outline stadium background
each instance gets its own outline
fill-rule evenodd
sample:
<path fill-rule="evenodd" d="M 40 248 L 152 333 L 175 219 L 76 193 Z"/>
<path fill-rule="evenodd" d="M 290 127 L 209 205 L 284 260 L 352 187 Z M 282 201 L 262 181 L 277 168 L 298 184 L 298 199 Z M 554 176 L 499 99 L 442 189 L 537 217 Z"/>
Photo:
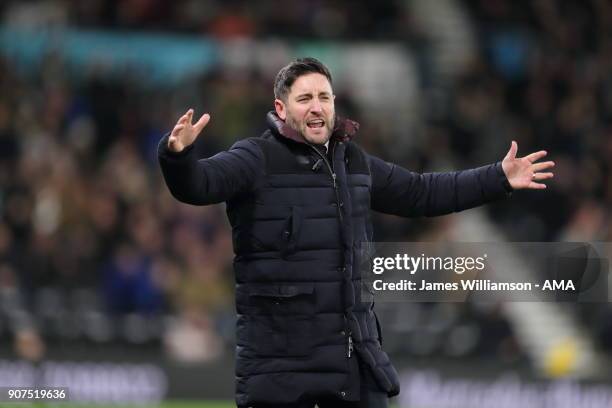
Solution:
<path fill-rule="evenodd" d="M 168 400 L 225 401 L 231 406 L 233 383 L 233 309 L 230 232 L 222 206 L 193 207 L 175 202 L 164 186 L 156 159 L 156 143 L 188 107 L 213 114 L 197 146 L 203 156 L 210 156 L 241 138 L 261 134 L 265 113 L 272 108 L 272 81 L 277 70 L 295 56 L 315 55 L 332 68 L 338 111 L 363 124 L 357 141 L 370 152 L 416 171 L 439 171 L 472 167 L 502 159 L 513 138 L 523 153 L 545 148 L 556 162 L 555 178 L 545 192 L 521 192 L 508 201 L 460 214 L 431 219 L 404 219 L 374 215 L 376 241 L 464 240 L 466 229 L 476 241 L 610 241 L 612 237 L 612 4 L 606 0 L 507 0 L 283 1 L 143 0 L 87 1 L 1 1 L 0 62 L 0 385 L 69 383 L 73 399 L 104 404 Z M 610 406 L 611 397 L 612 309 L 609 304 L 404 304 L 379 304 L 385 344 L 403 376 L 403 390 L 396 406 L 419 408 L 513 406 L 522 398 L 559 402 L 553 406 Z M 480 403 L 468 398 L 481 394 Z"/>

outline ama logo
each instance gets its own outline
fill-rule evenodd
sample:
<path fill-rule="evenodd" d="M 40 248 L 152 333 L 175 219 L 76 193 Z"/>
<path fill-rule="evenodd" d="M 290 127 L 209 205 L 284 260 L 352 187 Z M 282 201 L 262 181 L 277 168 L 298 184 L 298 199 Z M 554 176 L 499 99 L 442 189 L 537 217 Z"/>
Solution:
<path fill-rule="evenodd" d="M 568 290 L 575 291 L 576 289 L 573 280 L 560 281 L 554 280 L 546 280 L 542 286 L 542 290 L 548 290 L 555 291 L 559 290 L 564 291 L 570 291 Z"/>

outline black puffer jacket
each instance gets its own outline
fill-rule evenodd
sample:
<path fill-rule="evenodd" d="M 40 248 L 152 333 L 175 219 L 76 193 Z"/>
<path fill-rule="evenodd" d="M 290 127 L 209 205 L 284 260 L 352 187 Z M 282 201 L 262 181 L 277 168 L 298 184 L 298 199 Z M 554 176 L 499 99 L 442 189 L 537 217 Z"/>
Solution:
<path fill-rule="evenodd" d="M 240 140 L 227 151 L 199 161 L 191 147 L 176 155 L 167 149 L 167 137 L 160 142 L 159 159 L 167 185 L 178 200 L 198 206 L 227 201 L 227 212 L 233 231 L 237 318 L 236 379 L 236 399 L 239 406 L 260 403 L 290 403 L 300 399 L 333 396 L 350 401 L 359 399 L 359 373 L 356 357 L 369 368 L 378 386 L 392 396 L 399 392 L 398 375 L 381 347 L 380 330 L 371 302 L 360 302 L 361 281 L 357 261 L 360 242 L 372 242 L 372 230 L 369 215 L 370 209 L 400 216 L 434 216 L 470 208 L 507 195 L 500 163 L 471 170 L 446 173 L 417 174 L 369 155 L 351 140 L 358 128 L 355 122 L 338 120 L 330 144 L 332 161 L 306 142 L 272 112 L 268 116 L 269 129 L 260 137 Z"/>

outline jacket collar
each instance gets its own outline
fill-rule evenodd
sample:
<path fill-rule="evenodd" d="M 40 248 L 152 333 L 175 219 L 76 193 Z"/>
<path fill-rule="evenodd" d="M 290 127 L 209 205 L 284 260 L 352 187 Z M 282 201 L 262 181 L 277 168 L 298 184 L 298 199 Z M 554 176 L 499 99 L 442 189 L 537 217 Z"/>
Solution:
<path fill-rule="evenodd" d="M 269 127 L 273 132 L 299 143 L 307 143 L 307 141 L 295 130 L 289 126 L 286 122 L 279 118 L 275 111 L 269 111 L 266 117 L 267 122 Z M 348 119 L 336 116 L 335 125 L 330 140 L 345 141 L 351 140 L 356 134 L 359 129 L 359 123 Z"/>

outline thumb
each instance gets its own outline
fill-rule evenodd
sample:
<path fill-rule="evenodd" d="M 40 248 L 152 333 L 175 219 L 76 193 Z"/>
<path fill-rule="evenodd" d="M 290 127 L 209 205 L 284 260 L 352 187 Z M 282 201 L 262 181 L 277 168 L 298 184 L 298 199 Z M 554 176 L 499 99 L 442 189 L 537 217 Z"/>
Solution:
<path fill-rule="evenodd" d="M 182 144 L 179 140 L 178 137 L 174 136 L 171 135 L 168 140 L 168 148 L 172 151 L 177 152 L 182 150 Z"/>
<path fill-rule="evenodd" d="M 210 120 L 210 116 L 208 113 L 204 113 L 196 123 L 194 126 L 195 133 L 198 134 L 202 131 L 203 128 L 207 125 Z"/>
<path fill-rule="evenodd" d="M 505 158 L 508 159 L 515 159 L 518 149 L 517 143 L 513 140 L 511 143 L 511 146 Z"/>

